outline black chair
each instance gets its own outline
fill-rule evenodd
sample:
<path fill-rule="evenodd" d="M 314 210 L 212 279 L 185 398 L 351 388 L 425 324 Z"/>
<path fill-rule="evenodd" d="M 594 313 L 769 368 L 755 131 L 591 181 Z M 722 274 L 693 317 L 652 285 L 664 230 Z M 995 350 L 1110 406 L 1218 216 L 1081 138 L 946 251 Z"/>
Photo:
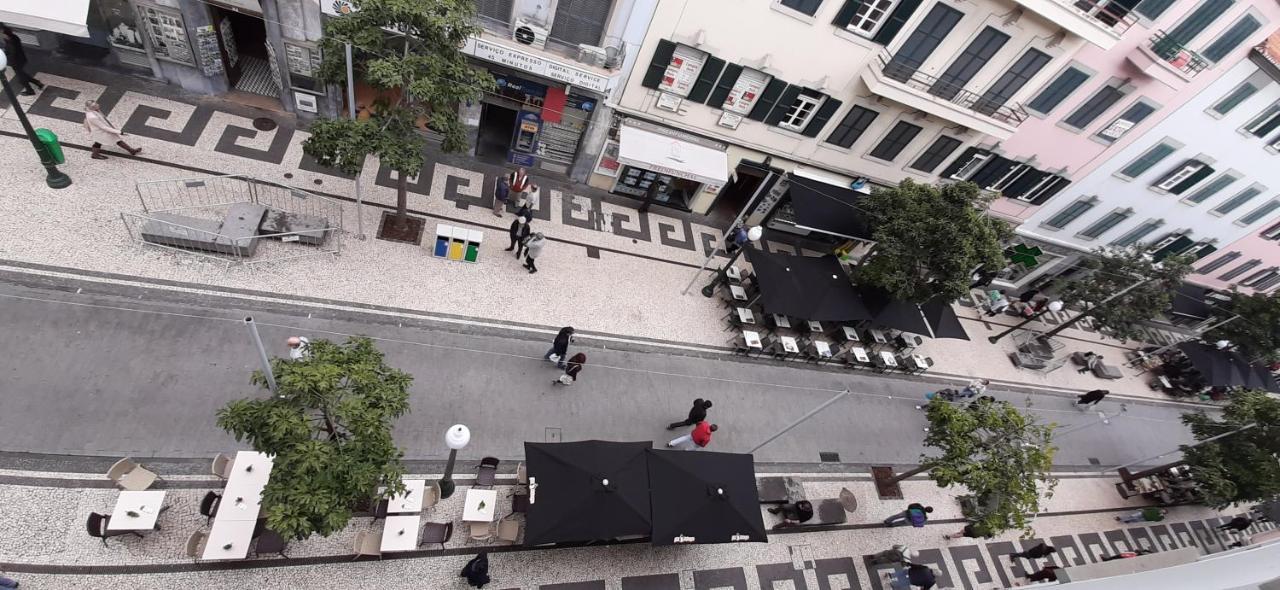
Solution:
<path fill-rule="evenodd" d="M 516 494 L 512 496 L 512 514 L 523 514 L 527 513 L 530 505 L 529 496 L 528 494 Z"/>
<path fill-rule="evenodd" d="M 389 508 L 389 499 L 381 499 L 376 505 L 373 514 L 373 523 L 380 519 L 385 519 L 387 516 Z"/>
<path fill-rule="evenodd" d="M 453 522 L 441 523 L 427 522 L 424 526 L 419 544 L 419 547 L 428 544 L 440 544 L 443 551 L 444 545 L 450 540 L 453 532 Z"/>
<path fill-rule="evenodd" d="M 282 536 L 275 532 L 268 529 L 264 529 L 258 538 L 255 547 L 255 556 L 259 556 L 263 554 L 277 554 L 286 559 L 289 558 L 285 552 L 287 546 L 287 542 Z"/>
<path fill-rule="evenodd" d="M 107 547 L 106 538 L 111 537 L 132 534 L 142 539 L 142 534 L 136 531 L 109 531 L 107 528 L 110 520 L 110 516 L 98 513 L 90 513 L 86 523 L 86 527 L 88 534 L 92 537 L 100 538 L 105 546 Z"/>
<path fill-rule="evenodd" d="M 199 509 L 200 514 L 207 517 L 207 525 L 212 519 L 216 513 L 222 497 L 215 492 L 209 491 L 202 500 Z"/>
<path fill-rule="evenodd" d="M 497 468 L 501 461 L 494 457 L 483 457 L 477 469 L 476 486 L 487 486 L 491 487 L 495 485 Z"/>

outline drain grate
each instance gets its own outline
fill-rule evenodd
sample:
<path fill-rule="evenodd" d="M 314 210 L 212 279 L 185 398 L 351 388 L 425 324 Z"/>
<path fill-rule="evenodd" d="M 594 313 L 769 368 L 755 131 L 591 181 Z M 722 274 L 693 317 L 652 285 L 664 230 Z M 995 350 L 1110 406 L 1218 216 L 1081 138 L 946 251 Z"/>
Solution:
<path fill-rule="evenodd" d="M 545 427 L 545 442 L 550 443 L 557 443 L 561 442 L 562 436 L 561 428 Z"/>
<path fill-rule="evenodd" d="M 834 452 L 819 452 L 820 460 L 822 462 L 840 462 L 840 457 L 838 453 Z"/>
<path fill-rule="evenodd" d="M 252 122 L 253 127 L 260 131 L 270 131 L 276 129 L 278 125 L 274 120 L 266 117 L 260 117 L 254 119 Z"/>
<path fill-rule="evenodd" d="M 1091 457 L 1087 459 L 1089 463 L 1094 466 L 1100 466 L 1101 464 L 1100 459 Z"/>

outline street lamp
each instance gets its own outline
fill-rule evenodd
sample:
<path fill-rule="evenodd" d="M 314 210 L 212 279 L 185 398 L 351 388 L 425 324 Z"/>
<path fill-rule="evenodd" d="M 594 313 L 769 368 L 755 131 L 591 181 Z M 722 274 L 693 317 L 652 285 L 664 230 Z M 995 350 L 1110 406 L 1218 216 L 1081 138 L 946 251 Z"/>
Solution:
<path fill-rule="evenodd" d="M 466 447 L 470 439 L 470 433 L 468 427 L 459 423 L 450 427 L 446 433 L 445 438 L 446 445 L 451 449 L 446 466 L 445 472 L 439 483 L 440 495 L 441 499 L 450 497 L 455 490 L 455 484 L 452 479 L 453 471 L 458 450 Z"/>
<path fill-rule="evenodd" d="M 1055 300 L 1048 303 L 1045 309 L 1032 315 L 1022 322 L 997 335 L 988 337 L 989 342 L 995 343 L 1005 336 L 1021 328 L 1028 323 L 1038 318 L 1049 311 L 1055 312 L 1060 311 L 1064 308 L 1064 303 L 1059 300 Z"/>
<path fill-rule="evenodd" d="M 731 267 L 744 250 L 746 245 L 742 243 L 730 257 L 728 261 L 718 270 L 710 283 L 702 289 L 702 294 L 706 297 L 713 297 L 716 287 L 720 284 L 727 281 L 727 269 Z M 759 226 L 753 226 L 747 229 L 747 238 L 749 242 L 753 243 L 758 241 L 762 237 L 763 229 Z"/>
<path fill-rule="evenodd" d="M 47 172 L 46 183 L 50 188 L 59 189 L 72 185 L 71 178 L 57 169 L 53 156 L 43 144 L 38 141 L 34 131 L 13 90 L 3 72 L 7 66 L 7 57 L 0 51 L 0 83 L 3 87 L 3 91 L 20 121 L 28 138 L 31 142 Z"/>

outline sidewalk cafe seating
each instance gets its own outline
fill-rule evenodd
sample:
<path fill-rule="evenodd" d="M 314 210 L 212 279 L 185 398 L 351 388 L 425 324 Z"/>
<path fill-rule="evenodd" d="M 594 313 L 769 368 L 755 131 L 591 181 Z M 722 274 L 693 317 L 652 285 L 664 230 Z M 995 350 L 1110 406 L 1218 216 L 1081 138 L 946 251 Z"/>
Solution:
<path fill-rule="evenodd" d="M 429 544 L 439 544 L 442 551 L 446 544 L 452 537 L 454 526 L 452 522 L 443 523 L 427 522 L 424 525 L 419 543 L 419 547 Z"/>
<path fill-rule="evenodd" d="M 107 474 L 108 478 L 116 483 L 121 489 L 131 491 L 140 491 L 147 490 L 156 480 L 160 479 L 158 475 L 127 458 L 123 458 L 112 465 Z"/>
<path fill-rule="evenodd" d="M 1109 365 L 1102 361 L 1102 357 L 1098 356 L 1096 361 L 1090 371 L 1097 377 L 1104 379 L 1121 379 L 1123 375 L 1119 368 Z M 1076 351 L 1071 354 L 1071 359 L 1073 364 L 1079 367 L 1089 367 L 1089 360 L 1084 352 Z"/>
<path fill-rule="evenodd" d="M 201 556 L 204 550 L 205 545 L 208 539 L 208 535 L 205 531 L 199 530 L 192 533 L 185 544 L 185 555 L 193 559 L 198 560 Z"/>
<path fill-rule="evenodd" d="M 381 533 L 368 531 L 357 531 L 354 541 L 354 556 L 352 562 L 358 559 L 362 556 L 375 556 L 382 560 L 381 541 Z"/>
<path fill-rule="evenodd" d="M 476 480 L 475 486 L 480 487 L 492 487 L 495 483 L 497 470 L 500 460 L 494 457 L 483 457 L 477 469 Z"/>
<path fill-rule="evenodd" d="M 144 536 L 138 531 L 112 531 L 108 530 L 110 516 L 98 513 L 90 513 L 87 519 L 86 526 L 89 536 L 101 539 L 104 546 L 107 546 L 106 539 L 110 537 L 132 534 L 141 538 Z"/>

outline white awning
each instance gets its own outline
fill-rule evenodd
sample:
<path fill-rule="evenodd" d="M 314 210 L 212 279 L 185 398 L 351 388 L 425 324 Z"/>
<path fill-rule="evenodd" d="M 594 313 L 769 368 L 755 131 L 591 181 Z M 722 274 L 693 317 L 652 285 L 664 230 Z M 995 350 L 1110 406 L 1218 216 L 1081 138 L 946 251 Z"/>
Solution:
<path fill-rule="evenodd" d="M 58 0 L 34 1 L 10 0 L 0 4 L 0 21 L 15 27 L 53 32 L 81 37 L 88 37 L 89 33 L 86 23 L 90 0 Z"/>
<path fill-rule="evenodd" d="M 723 185 L 728 179 L 727 154 L 723 151 L 637 128 L 623 125 L 620 132 L 619 162 L 652 171 L 706 184 Z"/>

